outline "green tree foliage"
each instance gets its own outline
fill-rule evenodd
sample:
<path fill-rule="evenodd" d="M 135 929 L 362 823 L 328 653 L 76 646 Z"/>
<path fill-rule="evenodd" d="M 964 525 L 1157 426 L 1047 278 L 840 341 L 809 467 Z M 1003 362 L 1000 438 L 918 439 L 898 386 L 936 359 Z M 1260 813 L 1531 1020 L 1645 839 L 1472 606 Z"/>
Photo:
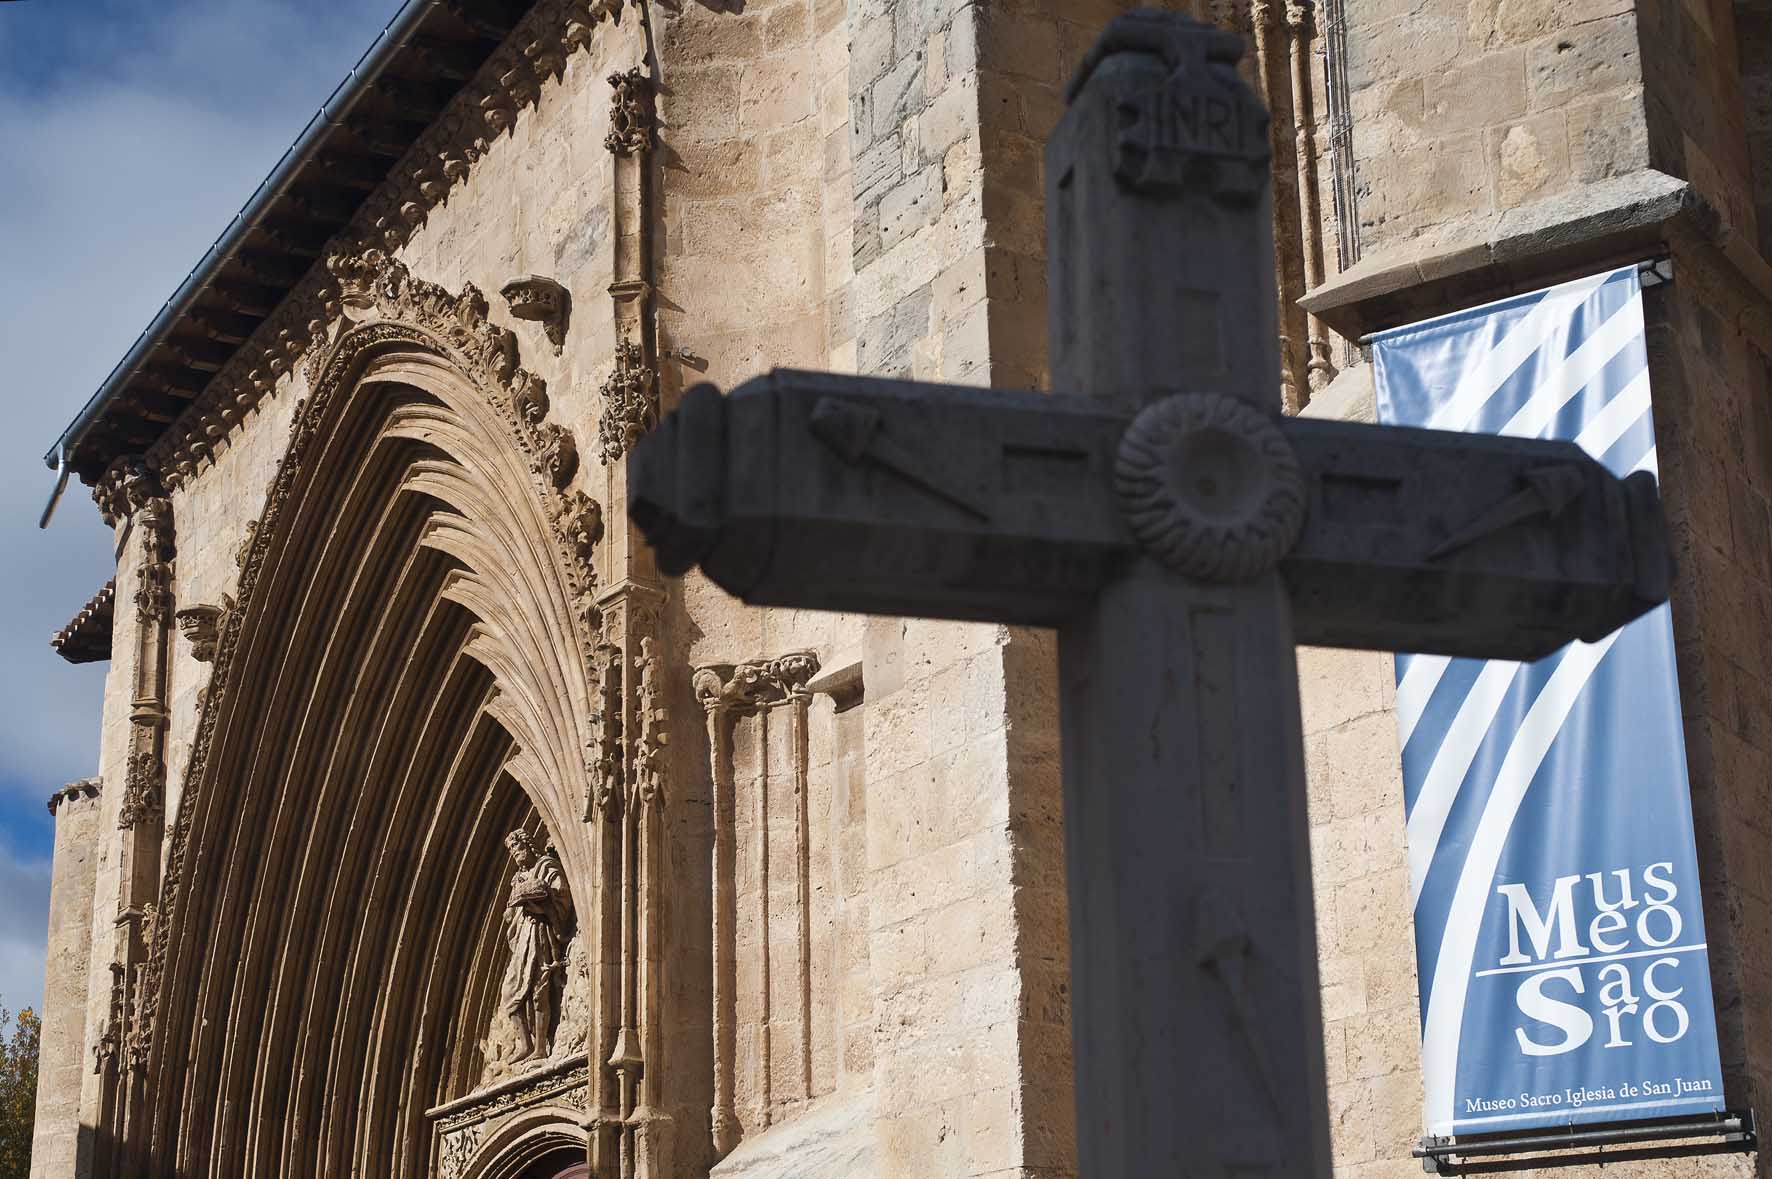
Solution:
<path fill-rule="evenodd" d="M 29 1007 L 15 1016 L 0 1001 L 0 1179 L 27 1179 L 30 1165 L 38 1070 L 40 1019 Z"/>

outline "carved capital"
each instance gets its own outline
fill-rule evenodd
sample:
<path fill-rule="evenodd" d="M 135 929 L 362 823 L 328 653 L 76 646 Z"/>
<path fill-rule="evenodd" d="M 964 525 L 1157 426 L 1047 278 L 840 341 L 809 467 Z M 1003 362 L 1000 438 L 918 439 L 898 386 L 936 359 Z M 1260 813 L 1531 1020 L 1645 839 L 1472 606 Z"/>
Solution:
<path fill-rule="evenodd" d="M 709 665 L 696 669 L 691 686 L 698 700 L 708 712 L 723 711 L 746 712 L 810 696 L 807 686 L 821 665 L 812 651 L 797 651 L 773 658 L 748 661 L 734 665 L 725 664 Z"/>
<path fill-rule="evenodd" d="M 561 284 L 550 278 L 533 275 L 507 283 L 500 291 L 515 318 L 541 324 L 557 355 L 563 351 L 570 314 L 570 294 Z"/>

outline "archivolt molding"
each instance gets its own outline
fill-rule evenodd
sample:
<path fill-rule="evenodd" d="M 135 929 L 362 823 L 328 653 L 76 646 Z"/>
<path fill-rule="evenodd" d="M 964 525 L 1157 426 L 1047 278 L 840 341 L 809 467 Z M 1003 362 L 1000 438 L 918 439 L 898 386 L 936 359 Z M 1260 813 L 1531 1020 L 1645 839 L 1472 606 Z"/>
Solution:
<path fill-rule="evenodd" d="M 578 447 L 571 431 L 546 419 L 551 406 L 543 379 L 518 365 L 516 334 L 489 321 L 486 296 L 470 283 L 456 296 L 440 285 L 414 277 L 402 262 L 374 248 L 359 254 L 334 255 L 327 264 L 339 283 L 342 318 L 350 323 L 335 342 L 319 341 L 304 364 L 313 402 L 328 400 L 352 373 L 351 360 L 370 346 L 402 337 L 430 346 L 453 361 L 489 398 L 528 463 L 552 525 L 562 568 L 589 634 L 596 626 L 594 551 L 602 532 L 602 506 L 584 492 L 566 490 L 579 468 Z M 292 427 L 291 454 L 303 449 L 316 421 L 310 404 L 302 406 Z"/>
<path fill-rule="evenodd" d="M 501 136 L 512 128 L 520 111 L 537 103 L 545 83 L 560 78 L 570 57 L 589 46 L 599 23 L 619 20 L 624 0 L 539 0 L 475 77 L 390 170 L 387 177 L 327 249 L 347 254 L 402 248 Z M 219 371 L 206 390 L 147 453 L 169 491 L 191 477 L 298 362 L 336 317 L 341 292 L 338 280 L 324 267 L 316 265 Z"/>
<path fill-rule="evenodd" d="M 297 407 L 286 450 L 259 519 L 248 530 L 239 555 L 240 574 L 236 594 L 214 617 L 213 651 L 204 633 L 204 651 L 213 661 L 212 685 L 201 701 L 181 805 L 173 829 L 161 885 L 160 919 L 154 922 L 138 1004 L 137 1026 L 158 1036 L 161 991 L 193 834 L 222 718 L 229 710 L 229 695 L 238 693 L 243 629 L 252 614 L 282 518 L 296 500 L 295 492 L 337 404 L 350 396 L 372 355 L 401 346 L 440 357 L 485 396 L 526 464 L 556 549 L 556 565 L 572 607 L 582 673 L 589 684 L 599 664 L 594 657 L 600 620 L 592 555 L 601 530 L 601 506 L 583 492 L 566 490 L 577 469 L 577 451 L 571 432 L 547 419 L 549 404 L 543 380 L 519 366 L 514 334 L 488 321 L 486 298 L 471 285 L 458 295 L 414 277 L 403 264 L 377 249 L 329 259 L 344 323 L 332 338 L 319 340 L 305 367 L 312 391 Z M 557 774 L 569 768 L 549 765 Z"/>

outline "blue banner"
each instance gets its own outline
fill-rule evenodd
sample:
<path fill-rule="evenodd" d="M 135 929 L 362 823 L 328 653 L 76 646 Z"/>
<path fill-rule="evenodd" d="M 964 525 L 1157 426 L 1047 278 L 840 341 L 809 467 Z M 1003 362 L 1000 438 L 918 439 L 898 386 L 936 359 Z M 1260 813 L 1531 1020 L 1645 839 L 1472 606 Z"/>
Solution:
<path fill-rule="evenodd" d="M 1721 1112 L 1723 1101 L 1670 617 L 1665 605 L 1596 643 L 1575 643 L 1534 664 L 1398 655 L 1396 690 L 1421 1003 L 1425 1125 L 1430 1136 L 1452 1136 Z M 1617 474 L 1657 470 L 1640 283 L 1635 266 L 1382 334 L 1371 341 L 1380 421 L 1389 424 L 1572 440 Z"/>

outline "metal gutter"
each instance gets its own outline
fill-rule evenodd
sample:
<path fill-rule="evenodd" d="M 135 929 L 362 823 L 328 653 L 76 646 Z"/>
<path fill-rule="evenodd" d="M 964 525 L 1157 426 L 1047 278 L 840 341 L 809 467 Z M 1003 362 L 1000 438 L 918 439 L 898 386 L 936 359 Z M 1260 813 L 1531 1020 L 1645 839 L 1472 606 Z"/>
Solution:
<path fill-rule="evenodd" d="M 58 486 L 43 514 L 39 527 L 47 527 L 65 483 L 69 462 L 89 430 L 147 358 L 245 242 L 248 235 L 285 194 L 301 170 L 317 152 L 327 133 L 341 124 L 422 21 L 445 0 L 407 0 L 340 83 L 225 230 L 194 267 L 44 457 L 46 466 L 59 472 Z"/>

